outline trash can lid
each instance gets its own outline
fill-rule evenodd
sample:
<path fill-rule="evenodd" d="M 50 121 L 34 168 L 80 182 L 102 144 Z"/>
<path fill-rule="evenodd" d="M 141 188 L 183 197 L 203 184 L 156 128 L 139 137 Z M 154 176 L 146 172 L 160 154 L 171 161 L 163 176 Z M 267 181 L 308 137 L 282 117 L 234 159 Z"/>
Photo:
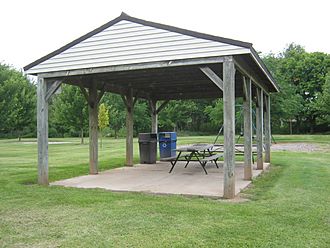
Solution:
<path fill-rule="evenodd" d="M 139 133 L 138 136 L 139 141 L 143 140 L 148 141 L 153 140 L 157 140 L 157 134 L 155 133 Z"/>

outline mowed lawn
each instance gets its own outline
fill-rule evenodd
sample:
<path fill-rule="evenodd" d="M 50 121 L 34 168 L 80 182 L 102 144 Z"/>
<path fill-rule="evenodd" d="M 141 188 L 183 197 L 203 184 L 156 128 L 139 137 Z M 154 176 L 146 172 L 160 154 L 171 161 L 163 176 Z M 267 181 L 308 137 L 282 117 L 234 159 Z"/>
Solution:
<path fill-rule="evenodd" d="M 32 138 L 19 143 L 15 140 L 0 140 L 0 247 L 330 247 L 330 152 L 326 147 L 330 142 L 330 136 L 321 135 L 317 136 L 275 136 L 276 141 L 287 142 L 317 142 L 325 150 L 311 153 L 301 152 L 273 152 L 271 170 L 255 181 L 252 187 L 243 193 L 250 200 L 238 203 L 227 201 L 193 197 L 146 195 L 138 193 L 116 193 L 98 189 L 79 189 L 59 187 L 45 187 L 36 185 L 37 165 L 36 167 L 37 147 Z M 79 145 L 79 139 L 51 139 L 51 141 L 71 142 L 68 144 L 49 144 L 50 180 L 54 181 L 88 173 L 88 145 Z M 125 139 L 105 139 L 99 158 L 101 170 L 123 166 L 125 159 Z M 179 137 L 179 144 L 202 142 L 212 143 L 215 137 Z M 138 146 L 136 142 L 135 147 L 135 162 L 138 162 Z"/>

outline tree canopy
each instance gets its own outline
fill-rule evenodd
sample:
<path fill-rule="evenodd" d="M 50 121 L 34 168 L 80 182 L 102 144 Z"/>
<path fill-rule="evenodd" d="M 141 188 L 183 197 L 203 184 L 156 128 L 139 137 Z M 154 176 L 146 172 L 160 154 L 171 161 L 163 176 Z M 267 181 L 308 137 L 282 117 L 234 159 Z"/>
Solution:
<path fill-rule="evenodd" d="M 281 53 L 277 55 L 269 54 L 264 57 L 265 62 L 279 84 L 281 88 L 281 92 L 272 96 L 272 118 L 278 121 L 288 121 L 294 119 L 296 124 L 296 132 L 312 132 L 329 128 L 325 123 L 320 122 L 318 116 L 324 114 L 318 98 L 324 94 L 326 79 L 330 72 L 330 55 L 325 53 L 317 52 L 310 53 L 306 52 L 302 46 L 292 43 Z"/>
<path fill-rule="evenodd" d="M 50 105 L 50 112 L 49 116 L 50 128 L 50 132 L 55 133 L 52 135 L 56 136 L 60 133 L 62 133 L 62 137 L 65 133 L 76 136 L 78 133 L 81 138 L 81 143 L 84 144 L 84 133 L 88 126 L 88 113 L 87 102 L 81 92 L 79 87 L 75 87 L 70 85 L 61 85 L 61 93 L 52 97 L 52 102 Z"/>
<path fill-rule="evenodd" d="M 1 136 L 16 136 L 20 140 L 22 135 L 25 133 L 30 133 L 35 130 L 36 120 L 35 114 L 36 104 L 36 87 L 31 81 L 20 72 L 6 65 L 0 64 L 0 130 Z"/>

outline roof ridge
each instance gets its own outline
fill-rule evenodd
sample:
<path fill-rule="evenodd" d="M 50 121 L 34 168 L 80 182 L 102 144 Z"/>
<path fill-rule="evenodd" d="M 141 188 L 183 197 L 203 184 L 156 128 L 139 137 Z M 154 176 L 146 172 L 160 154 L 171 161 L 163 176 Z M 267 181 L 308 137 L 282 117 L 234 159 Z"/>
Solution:
<path fill-rule="evenodd" d="M 183 34 L 191 36 L 198 38 L 208 39 L 209 40 L 227 43 L 247 48 L 251 48 L 252 47 L 252 43 L 242 41 L 223 37 L 213 35 L 199 32 L 197 31 L 190 30 L 169 25 L 165 24 L 158 23 L 141 19 L 127 15 L 126 13 L 122 12 L 123 19 L 129 21 L 153 27 Z"/>

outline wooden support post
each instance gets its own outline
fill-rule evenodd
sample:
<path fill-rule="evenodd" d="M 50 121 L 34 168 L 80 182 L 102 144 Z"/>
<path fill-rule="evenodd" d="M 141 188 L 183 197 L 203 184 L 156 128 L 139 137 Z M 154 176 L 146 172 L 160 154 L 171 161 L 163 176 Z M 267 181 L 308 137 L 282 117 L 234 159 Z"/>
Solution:
<path fill-rule="evenodd" d="M 131 87 L 128 91 L 128 93 L 126 96 L 126 143 L 126 166 L 133 166 L 133 101 L 134 103 L 133 96 L 133 90 Z"/>
<path fill-rule="evenodd" d="M 235 198 L 235 69 L 234 62 L 232 56 L 228 56 L 224 58 L 223 69 L 223 90 L 224 112 L 224 193 L 223 198 Z"/>
<path fill-rule="evenodd" d="M 45 185 L 49 185 L 48 176 L 48 103 L 46 99 L 47 89 L 47 81 L 43 78 L 38 78 L 37 93 L 37 128 L 38 150 L 38 184 Z"/>
<path fill-rule="evenodd" d="M 263 169 L 263 90 L 258 88 L 257 89 L 257 99 L 256 118 L 256 131 L 257 149 L 257 169 Z"/>
<path fill-rule="evenodd" d="M 265 124 L 265 162 L 270 163 L 270 156 L 271 138 L 271 131 L 270 112 L 270 97 L 269 95 L 265 95 L 265 115 L 264 122 L 265 120 L 264 126 Z"/>
<path fill-rule="evenodd" d="M 251 79 L 247 79 L 244 76 L 243 81 L 243 86 L 244 96 L 243 100 L 244 122 L 244 179 L 247 180 L 252 180 L 252 111 L 251 90 Z"/>
<path fill-rule="evenodd" d="M 151 132 L 154 133 L 158 133 L 158 121 L 157 104 L 157 100 L 153 99 L 152 98 L 149 102 L 151 110 Z"/>
<path fill-rule="evenodd" d="M 96 83 L 92 83 L 91 87 L 89 89 L 88 99 L 89 111 L 89 149 L 90 169 L 90 174 L 97 174 L 98 172 L 98 94 L 96 86 Z"/>

